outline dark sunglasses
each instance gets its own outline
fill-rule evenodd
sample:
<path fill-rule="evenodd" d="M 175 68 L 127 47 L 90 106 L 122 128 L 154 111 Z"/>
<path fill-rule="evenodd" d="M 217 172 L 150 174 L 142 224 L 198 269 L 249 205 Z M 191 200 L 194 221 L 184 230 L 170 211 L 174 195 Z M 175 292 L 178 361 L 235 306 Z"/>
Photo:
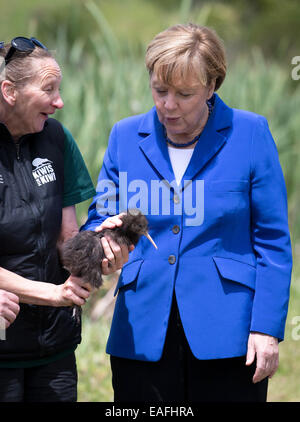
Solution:
<path fill-rule="evenodd" d="M 11 42 L 11 46 L 6 55 L 4 59 L 5 61 L 5 65 L 7 65 L 10 60 L 15 52 L 15 51 L 26 52 L 31 52 L 37 47 L 39 47 L 45 50 L 48 50 L 46 46 L 43 45 L 40 41 L 33 37 L 29 38 L 23 37 L 15 37 Z M 4 47 L 4 42 L 0 42 L 0 49 Z"/>

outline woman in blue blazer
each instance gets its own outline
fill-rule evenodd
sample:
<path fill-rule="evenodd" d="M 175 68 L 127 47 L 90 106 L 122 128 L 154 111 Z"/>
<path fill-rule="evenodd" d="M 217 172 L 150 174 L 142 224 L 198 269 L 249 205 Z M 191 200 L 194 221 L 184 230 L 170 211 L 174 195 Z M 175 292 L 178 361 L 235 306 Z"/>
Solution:
<path fill-rule="evenodd" d="M 223 82 L 226 72 L 225 56 L 222 43 L 212 29 L 190 24 L 174 26 L 157 35 L 147 48 L 146 61 L 155 106 L 148 113 L 123 119 L 113 127 L 98 182 L 97 193 L 90 207 L 87 221 L 82 229 L 97 229 L 121 224 L 119 214 L 131 208 L 139 208 L 148 218 L 151 235 L 159 247 L 156 251 L 146 238 L 141 239 L 128 258 L 128 251 L 103 238 L 107 259 L 102 265 L 106 274 L 123 266 L 116 290 L 117 297 L 107 349 L 111 357 L 115 401 L 266 401 L 267 381 L 276 371 L 278 364 L 278 342 L 283 340 L 288 306 L 292 259 L 287 215 L 286 190 L 275 144 L 265 118 L 256 114 L 228 107 L 215 92 Z"/>

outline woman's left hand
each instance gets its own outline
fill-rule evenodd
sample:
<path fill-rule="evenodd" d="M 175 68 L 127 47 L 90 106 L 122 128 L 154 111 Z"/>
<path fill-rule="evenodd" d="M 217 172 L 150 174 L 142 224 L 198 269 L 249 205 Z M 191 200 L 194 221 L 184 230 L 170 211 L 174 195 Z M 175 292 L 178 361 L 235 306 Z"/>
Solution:
<path fill-rule="evenodd" d="M 52 287 L 52 300 L 51 305 L 60 307 L 77 305 L 78 306 L 83 306 L 90 295 L 94 289 L 90 284 L 83 282 L 81 278 L 73 275 L 70 275 L 68 279 L 64 283 L 59 285 L 49 284 L 49 288 Z"/>
<path fill-rule="evenodd" d="M 102 261 L 102 274 L 106 275 L 110 274 L 122 268 L 124 264 L 128 261 L 129 257 L 129 252 L 135 249 L 133 245 L 128 249 L 127 245 L 122 244 L 120 245 L 115 242 L 110 238 L 102 237 L 100 241 L 101 241 L 105 256 L 105 257 Z"/>
<path fill-rule="evenodd" d="M 253 332 L 249 334 L 248 345 L 246 364 L 248 366 L 253 363 L 256 355 L 256 370 L 253 377 L 253 383 L 257 383 L 267 377 L 271 378 L 275 373 L 278 367 L 279 362 L 279 358 L 278 339 L 269 335 L 257 332 Z"/>
<path fill-rule="evenodd" d="M 133 251 L 135 245 L 132 245 L 128 248 L 127 246 L 122 244 L 120 245 L 118 244 L 108 237 L 102 237 L 100 241 L 101 241 L 104 252 L 105 257 L 102 261 L 102 272 L 104 275 L 108 275 L 122 268 L 124 264 L 128 261 L 129 257 L 129 252 Z M 95 229 L 96 232 L 100 232 L 104 229 L 113 229 L 116 227 L 120 227 L 123 223 L 121 217 L 126 213 L 122 213 L 111 217 L 107 218 L 102 224 Z"/>

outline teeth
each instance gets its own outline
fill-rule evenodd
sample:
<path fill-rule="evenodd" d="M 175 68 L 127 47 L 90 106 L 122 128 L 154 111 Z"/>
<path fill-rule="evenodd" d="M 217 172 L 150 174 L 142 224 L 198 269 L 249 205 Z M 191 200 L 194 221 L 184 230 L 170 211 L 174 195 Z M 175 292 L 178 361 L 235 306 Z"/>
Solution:
<path fill-rule="evenodd" d="M 156 249 L 158 249 L 157 245 L 155 243 L 152 238 L 147 231 L 144 235 L 146 236 L 144 237 L 148 237 L 147 238 L 152 244 Z"/>

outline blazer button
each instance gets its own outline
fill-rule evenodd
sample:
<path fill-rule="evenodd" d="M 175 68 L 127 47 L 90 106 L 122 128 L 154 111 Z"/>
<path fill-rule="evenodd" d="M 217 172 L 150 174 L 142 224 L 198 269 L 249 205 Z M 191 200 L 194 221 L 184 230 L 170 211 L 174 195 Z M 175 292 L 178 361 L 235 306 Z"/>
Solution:
<path fill-rule="evenodd" d="M 172 231 L 174 234 L 178 234 L 180 231 L 180 227 L 178 225 L 174 225 L 172 229 Z"/>
<path fill-rule="evenodd" d="M 175 263 L 176 262 L 176 258 L 175 255 L 170 255 L 168 258 L 169 265 L 170 263 L 171 265 Z"/>

